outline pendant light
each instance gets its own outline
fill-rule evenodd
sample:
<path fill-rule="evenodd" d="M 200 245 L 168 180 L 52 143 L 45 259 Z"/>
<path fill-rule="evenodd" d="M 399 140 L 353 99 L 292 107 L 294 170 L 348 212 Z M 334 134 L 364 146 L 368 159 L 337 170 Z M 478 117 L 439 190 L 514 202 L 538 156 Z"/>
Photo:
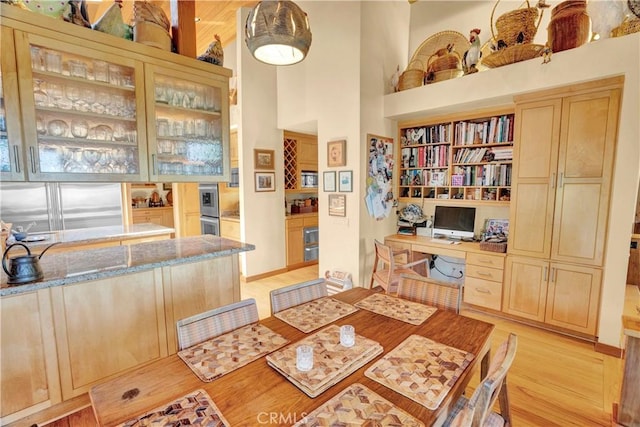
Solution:
<path fill-rule="evenodd" d="M 248 15 L 245 27 L 245 39 L 247 46 L 254 57 L 262 62 L 273 65 L 290 65 L 302 61 L 308 53 L 312 38 L 307 15 L 303 10 L 292 1 L 288 0 L 263 0 L 256 5 Z"/>

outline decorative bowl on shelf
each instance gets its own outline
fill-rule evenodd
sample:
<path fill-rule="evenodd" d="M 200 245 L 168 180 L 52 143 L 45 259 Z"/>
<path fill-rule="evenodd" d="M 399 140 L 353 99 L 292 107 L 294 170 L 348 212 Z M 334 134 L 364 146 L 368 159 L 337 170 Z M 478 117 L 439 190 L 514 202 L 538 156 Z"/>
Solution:
<path fill-rule="evenodd" d="M 483 65 L 490 68 L 494 68 L 510 64 L 535 58 L 541 56 L 543 52 L 544 46 L 537 44 L 522 44 L 504 48 L 482 58 L 481 63 Z"/>

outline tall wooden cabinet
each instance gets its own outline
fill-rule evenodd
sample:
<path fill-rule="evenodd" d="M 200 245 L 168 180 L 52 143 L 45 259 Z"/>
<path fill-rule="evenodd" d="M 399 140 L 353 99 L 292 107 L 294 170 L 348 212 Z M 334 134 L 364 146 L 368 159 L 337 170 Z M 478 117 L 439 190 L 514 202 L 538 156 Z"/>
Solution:
<path fill-rule="evenodd" d="M 569 93 L 551 92 L 516 99 L 516 123 L 512 201 L 510 207 L 510 233 L 503 299 L 503 311 L 512 314 L 593 336 L 597 335 L 597 320 L 613 164 L 617 134 L 621 81 L 616 78 L 570 88 Z"/>

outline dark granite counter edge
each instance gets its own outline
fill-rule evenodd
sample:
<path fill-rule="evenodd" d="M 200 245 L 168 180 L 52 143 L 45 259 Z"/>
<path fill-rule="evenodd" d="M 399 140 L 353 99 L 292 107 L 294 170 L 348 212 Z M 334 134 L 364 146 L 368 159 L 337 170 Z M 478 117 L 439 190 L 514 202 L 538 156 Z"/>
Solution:
<path fill-rule="evenodd" d="M 243 252 L 255 250 L 255 246 L 251 244 L 243 243 L 241 247 L 227 249 L 190 256 L 159 261 L 142 265 L 130 266 L 119 265 L 98 269 L 90 270 L 60 278 L 47 280 L 19 285 L 13 285 L 0 288 L 0 297 L 32 292 L 48 288 L 88 281 L 103 279 L 127 274 L 150 270 L 161 267 L 190 263 L 237 254 Z"/>

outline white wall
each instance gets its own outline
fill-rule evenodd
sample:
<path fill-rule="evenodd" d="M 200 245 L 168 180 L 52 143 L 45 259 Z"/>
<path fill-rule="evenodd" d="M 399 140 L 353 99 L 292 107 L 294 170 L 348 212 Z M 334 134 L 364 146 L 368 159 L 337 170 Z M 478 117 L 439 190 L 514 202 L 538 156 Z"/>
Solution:
<path fill-rule="evenodd" d="M 284 208 L 284 186 L 282 132 L 276 127 L 276 67 L 264 64 L 254 59 L 243 41 L 237 45 L 236 68 L 240 78 L 238 84 L 238 138 L 240 181 L 241 235 L 241 239 L 256 246 L 255 250 L 246 253 L 243 268 L 246 278 L 283 268 L 286 264 Z M 255 148 L 275 150 L 276 192 L 255 192 L 253 158 Z M 238 34 L 243 34 L 244 23 L 250 9 L 244 8 L 238 10 Z"/>

